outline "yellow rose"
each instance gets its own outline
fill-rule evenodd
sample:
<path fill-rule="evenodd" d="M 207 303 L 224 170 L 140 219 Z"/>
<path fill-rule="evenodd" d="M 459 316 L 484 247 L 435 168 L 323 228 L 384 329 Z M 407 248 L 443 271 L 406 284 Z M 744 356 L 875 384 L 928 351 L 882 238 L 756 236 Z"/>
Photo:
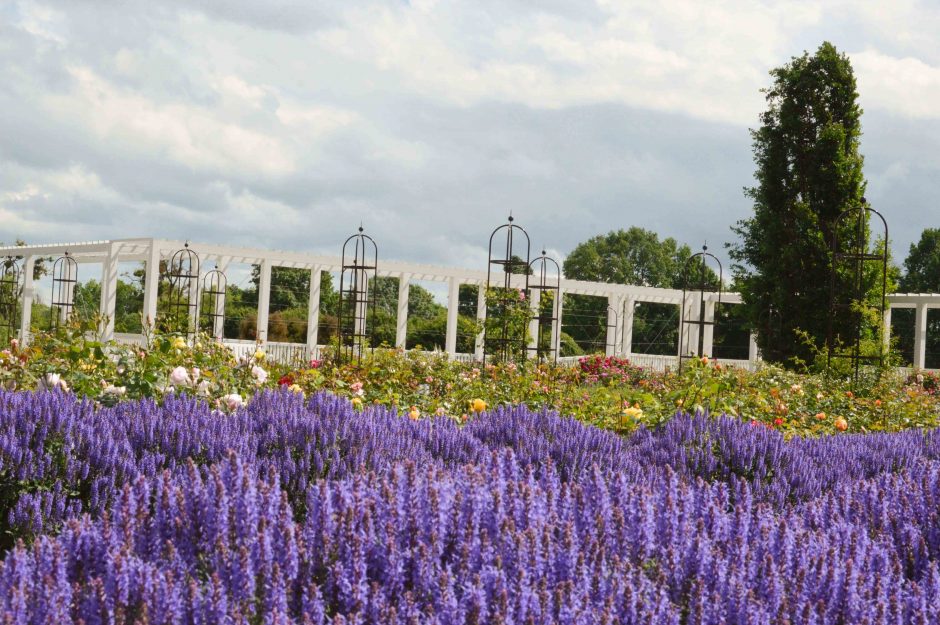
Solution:
<path fill-rule="evenodd" d="M 254 358 L 257 362 L 258 361 L 264 360 L 265 356 L 265 352 L 258 348 L 254 354 Z"/>
<path fill-rule="evenodd" d="M 479 413 L 484 411 L 487 409 L 487 405 L 485 401 L 477 398 L 470 401 L 470 407 L 471 411 Z"/>
<path fill-rule="evenodd" d="M 173 338 L 171 344 L 173 348 L 178 349 L 184 349 L 186 346 L 186 340 L 182 337 L 178 336 Z"/>
<path fill-rule="evenodd" d="M 643 418 L 644 414 L 642 409 L 636 406 L 627 408 L 622 411 L 622 415 L 629 418 L 638 419 Z"/>
<path fill-rule="evenodd" d="M 354 397 L 351 401 L 353 407 L 357 410 L 361 409 L 363 405 L 362 399 L 359 397 Z"/>
<path fill-rule="evenodd" d="M 418 420 L 420 417 L 420 412 L 417 408 L 416 406 L 411 406 L 410 410 L 408 414 L 411 419 L 414 420 Z"/>
<path fill-rule="evenodd" d="M 298 384 L 294 383 L 294 384 L 289 385 L 288 390 L 295 393 L 302 393 L 303 391 L 301 387 Z"/>

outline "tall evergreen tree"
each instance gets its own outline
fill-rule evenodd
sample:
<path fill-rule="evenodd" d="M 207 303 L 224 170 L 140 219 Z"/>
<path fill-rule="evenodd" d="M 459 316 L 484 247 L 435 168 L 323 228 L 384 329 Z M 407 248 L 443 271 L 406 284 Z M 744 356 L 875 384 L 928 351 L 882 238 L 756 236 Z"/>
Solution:
<path fill-rule="evenodd" d="M 814 351 L 796 337 L 795 330 L 805 330 L 819 347 L 826 343 L 829 315 L 831 264 L 830 247 L 837 218 L 844 210 L 861 205 L 866 184 L 862 172 L 863 158 L 859 152 L 861 110 L 857 102 L 856 82 L 849 59 L 825 41 L 812 56 L 809 52 L 770 72 L 775 82 L 765 91 L 767 108 L 761 115 L 761 126 L 752 132 L 757 186 L 745 190 L 753 201 L 754 215 L 733 227 L 741 242 L 730 245 L 737 288 L 741 292 L 748 321 L 759 330 L 758 342 L 766 358 L 780 362 L 810 361 Z M 836 335 L 848 337 L 855 322 L 852 313 L 842 312 L 834 319 Z M 780 313 L 780 326 L 774 333 L 760 331 L 771 305 Z M 866 287 L 873 292 L 876 281 L 880 299 L 880 282 L 867 270 Z M 837 294 L 850 291 L 848 274 L 837 282 Z M 850 241 L 850 228 L 840 228 L 840 241 Z"/>

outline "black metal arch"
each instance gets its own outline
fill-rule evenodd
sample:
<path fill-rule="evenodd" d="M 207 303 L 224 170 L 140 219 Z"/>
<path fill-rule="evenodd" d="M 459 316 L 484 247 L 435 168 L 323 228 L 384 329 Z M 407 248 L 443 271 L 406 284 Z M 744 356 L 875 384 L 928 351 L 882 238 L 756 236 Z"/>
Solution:
<path fill-rule="evenodd" d="M 534 338 L 534 346 L 528 347 L 529 351 L 533 352 L 538 360 L 550 360 L 557 363 L 558 353 L 558 346 L 555 342 L 555 338 L 560 336 L 560 319 L 558 314 L 560 293 L 561 267 L 556 260 L 547 256 L 546 251 L 542 250 L 541 255 L 529 262 L 527 274 L 535 276 L 535 282 L 529 284 L 530 295 L 536 291 L 540 293 L 539 304 L 535 319 L 536 323 L 536 330 Z M 552 293 L 552 300 L 551 307 L 548 312 L 544 312 L 544 294 Z"/>
<path fill-rule="evenodd" d="M 201 316 L 208 322 L 203 326 L 207 332 L 216 338 L 221 338 L 224 333 L 225 301 L 227 286 L 227 278 L 224 272 L 216 265 L 214 269 L 208 272 L 203 276 L 200 303 Z"/>
<path fill-rule="evenodd" d="M 832 224 L 830 303 L 827 338 L 827 367 L 831 366 L 833 358 L 844 358 L 851 361 L 854 379 L 857 383 L 861 361 L 876 362 L 880 368 L 884 363 L 884 340 L 878 340 L 878 352 L 875 356 L 861 354 L 862 314 L 857 309 L 865 300 L 864 271 L 865 263 L 872 262 L 880 264 L 881 276 L 881 294 L 879 310 L 879 338 L 883 338 L 884 326 L 884 315 L 886 306 L 888 225 L 882 214 L 871 207 L 863 196 L 859 206 L 843 210 Z M 852 270 L 851 297 L 849 301 L 839 301 L 837 297 L 837 286 L 840 261 L 850 265 Z M 868 221 L 872 214 L 880 219 L 883 227 L 884 247 L 881 253 L 868 251 L 869 237 Z M 839 227 L 844 224 L 851 225 L 851 245 L 848 251 L 842 252 L 840 246 Z M 834 322 L 837 316 L 850 320 L 849 337 L 843 337 L 836 332 Z M 843 338 L 848 338 L 849 352 L 837 353 L 836 348 Z M 854 218 L 854 223 L 847 223 L 846 218 Z"/>
<path fill-rule="evenodd" d="M 347 238 L 343 245 L 339 295 L 338 336 L 338 355 L 340 359 L 361 361 L 364 347 L 372 348 L 372 338 L 376 305 L 374 289 L 370 289 L 370 279 L 374 284 L 377 273 L 377 243 L 368 235 L 364 234 L 364 228 L 360 226 L 357 233 Z"/>
<path fill-rule="evenodd" d="M 200 263 L 198 254 L 189 248 L 189 243 L 185 242 L 183 249 L 178 250 L 173 254 L 167 267 L 167 275 L 170 286 L 168 309 L 167 330 L 185 335 L 188 339 L 194 337 L 198 327 L 198 318 Z"/>
<path fill-rule="evenodd" d="M 78 275 L 78 264 L 67 250 L 63 256 L 57 259 L 53 264 L 52 277 L 52 289 L 50 317 L 50 328 L 55 328 L 67 322 L 74 308 L 74 291 Z"/>
<path fill-rule="evenodd" d="M 704 355 L 704 338 L 706 325 L 715 327 L 720 312 L 723 278 L 723 268 L 721 263 L 714 255 L 707 251 L 707 245 L 703 245 L 702 251 L 691 255 L 685 264 L 682 277 L 683 281 L 683 294 L 681 308 L 680 333 L 678 351 L 678 364 L 680 373 L 685 359 L 700 358 Z M 686 319 L 686 303 L 689 294 L 699 294 L 698 303 L 699 312 L 696 318 Z M 706 321 L 705 316 L 706 293 L 714 293 L 718 294 L 716 302 L 713 321 Z M 683 348 L 686 342 L 687 325 L 698 326 L 697 341 L 694 350 L 690 349 L 684 352 Z M 708 261 L 710 257 L 718 267 L 717 279 L 717 285 L 710 283 Z"/>
<path fill-rule="evenodd" d="M 16 338 L 18 330 L 17 324 L 18 318 L 21 269 L 16 258 L 12 257 L 7 257 L 0 262 L 0 331 L 3 335 L 4 344 L 8 344 L 12 339 Z"/>
<path fill-rule="evenodd" d="M 778 347 L 782 332 L 782 317 L 780 312 L 772 303 L 766 309 L 762 310 L 758 316 L 758 326 L 756 330 L 762 337 L 764 348 L 758 350 L 759 356 L 763 359 L 767 355 L 773 355 Z"/>
<path fill-rule="evenodd" d="M 483 362 L 489 356 L 503 362 L 524 357 L 528 349 L 528 323 L 523 329 L 513 329 L 510 324 L 509 316 L 510 310 L 506 295 L 511 290 L 518 287 L 522 293 L 529 292 L 529 277 L 531 245 L 529 235 L 522 227 L 514 223 L 514 218 L 510 215 L 507 223 L 495 228 L 490 235 L 488 249 L 487 286 L 487 311 L 484 329 L 484 343 Z M 501 246 L 504 256 L 499 256 L 500 249 L 494 253 L 494 239 L 502 232 L 506 238 Z M 524 238 L 525 256 L 520 255 L 521 249 L 517 250 Z M 513 275 L 521 275 L 521 279 L 513 280 Z M 501 281 L 494 273 L 503 275 Z"/>

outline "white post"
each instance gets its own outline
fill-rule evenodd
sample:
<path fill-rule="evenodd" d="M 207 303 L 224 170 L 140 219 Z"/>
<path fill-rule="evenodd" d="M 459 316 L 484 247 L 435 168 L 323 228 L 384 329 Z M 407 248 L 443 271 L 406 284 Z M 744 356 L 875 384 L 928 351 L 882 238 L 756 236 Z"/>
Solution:
<path fill-rule="evenodd" d="M 605 349 L 605 356 L 611 356 L 615 355 L 618 332 L 620 321 L 617 312 L 620 300 L 612 295 L 607 297 L 608 308 L 607 311 L 607 335 Z"/>
<path fill-rule="evenodd" d="M 925 365 L 926 349 L 927 323 L 927 303 L 917 303 L 915 311 L 914 352 L 913 357 L 913 365 L 915 369 L 923 369 Z"/>
<path fill-rule="evenodd" d="M 529 337 L 528 346 L 529 350 L 528 357 L 536 360 L 538 356 L 539 324 L 541 289 L 529 289 L 529 305 L 531 318 L 529 326 Z"/>
<path fill-rule="evenodd" d="M 560 287 L 554 293 L 554 300 L 553 304 L 554 310 L 553 315 L 556 319 L 552 329 L 552 348 L 554 349 L 556 357 L 561 357 L 560 349 L 562 328 L 563 302 L 563 293 Z"/>
<path fill-rule="evenodd" d="M 118 244 L 112 243 L 108 246 L 107 255 L 102 264 L 101 295 L 99 312 L 102 317 L 99 328 L 100 340 L 107 341 L 114 339 L 114 329 L 116 306 L 116 296 L 118 275 L 119 253 L 120 248 Z"/>
<path fill-rule="evenodd" d="M 621 351 L 624 356 L 628 358 L 632 355 L 632 338 L 636 300 L 635 298 L 629 297 L 624 300 L 624 307 L 622 315 L 622 327 L 623 325 L 622 336 Z"/>
<path fill-rule="evenodd" d="M 407 341 L 408 317 L 408 308 L 410 289 L 410 276 L 406 274 L 402 274 L 399 278 L 396 325 L 396 333 L 395 344 L 396 348 L 405 349 Z"/>
<path fill-rule="evenodd" d="M 318 332 L 321 294 L 322 268 L 318 265 L 314 265 L 311 270 L 309 289 L 307 324 L 307 351 L 310 358 L 314 359 L 319 356 L 318 349 Z"/>
<path fill-rule="evenodd" d="M 158 298 L 158 291 L 160 279 L 160 264 L 161 256 L 160 251 L 155 242 L 151 240 L 148 258 L 146 261 L 145 270 L 143 324 L 145 331 L 152 329 L 156 323 Z"/>
<path fill-rule="evenodd" d="M 481 328 L 475 339 L 474 358 L 477 360 L 482 360 L 484 353 L 484 340 L 485 332 L 483 327 L 486 320 L 486 285 L 482 284 L 478 286 L 477 309 L 476 317 Z"/>
<path fill-rule="evenodd" d="M 703 351 L 702 356 L 713 357 L 713 345 L 715 314 L 715 309 L 716 305 L 714 300 L 708 299 L 705 303 L 705 317 L 704 321 L 712 324 L 702 326 L 704 338 L 703 339 Z"/>
<path fill-rule="evenodd" d="M 452 276 L 449 280 L 449 287 L 446 330 L 445 349 L 446 353 L 452 357 L 456 354 L 457 328 L 458 320 L 459 286 L 458 279 Z"/>
<path fill-rule="evenodd" d="M 752 332 L 749 335 L 748 359 L 751 363 L 755 363 L 760 360 L 757 342 L 757 337 L 756 333 Z"/>
<path fill-rule="evenodd" d="M 261 260 L 260 265 L 260 275 L 258 291 L 258 304 L 256 328 L 256 339 L 263 343 L 267 342 L 270 299 L 271 273 L 272 267 L 269 260 L 266 258 Z"/>
<path fill-rule="evenodd" d="M 22 301 L 22 308 L 20 322 L 20 341 L 23 346 L 29 341 L 29 336 L 31 321 L 32 302 L 34 294 L 33 279 L 36 256 L 26 256 L 23 268 Z"/>
<path fill-rule="evenodd" d="M 887 355 L 890 349 L 891 329 L 891 310 L 890 303 L 887 303 L 884 313 L 883 322 L 883 346 L 884 354 Z"/>

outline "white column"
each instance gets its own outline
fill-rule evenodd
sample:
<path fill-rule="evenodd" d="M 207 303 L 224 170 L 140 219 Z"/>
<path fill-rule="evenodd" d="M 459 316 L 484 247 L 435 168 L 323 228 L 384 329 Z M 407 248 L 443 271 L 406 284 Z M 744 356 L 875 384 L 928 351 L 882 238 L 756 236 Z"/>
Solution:
<path fill-rule="evenodd" d="M 563 304 L 563 292 L 560 288 L 555 291 L 553 304 L 554 310 L 553 315 L 556 319 L 552 329 L 552 344 L 556 357 L 561 357 L 560 349 L 562 326 Z"/>
<path fill-rule="evenodd" d="M 256 330 L 256 339 L 262 343 L 267 341 L 270 298 L 271 274 L 272 267 L 270 261 L 266 258 L 261 260 L 260 265 L 260 275 L 258 291 L 258 304 Z"/>
<path fill-rule="evenodd" d="M 459 283 L 457 279 L 453 277 L 449 279 L 449 287 L 446 331 L 445 350 L 448 355 L 452 356 L 456 354 L 459 292 Z"/>
<path fill-rule="evenodd" d="M 119 252 L 119 245 L 111 243 L 108 248 L 106 257 L 102 263 L 101 295 L 99 311 L 102 318 L 99 327 L 100 340 L 105 341 L 113 340 L 114 335 L 114 327 L 116 307 L 116 297 L 118 274 Z"/>
<path fill-rule="evenodd" d="M 160 278 L 160 262 L 161 256 L 160 251 L 155 242 L 151 241 L 149 252 L 145 267 L 144 300 L 143 314 L 144 316 L 143 324 L 145 332 L 152 329 L 156 323 L 158 298 L 158 293 Z"/>
<path fill-rule="evenodd" d="M 31 322 L 31 316 L 32 302 L 34 295 L 34 282 L 33 277 L 36 256 L 29 256 L 25 258 L 23 269 L 22 292 L 22 309 L 20 319 L 20 342 L 24 345 L 28 342 Z"/>
<path fill-rule="evenodd" d="M 692 326 L 683 322 L 689 320 L 690 310 L 688 293 L 679 305 L 680 306 L 679 323 L 679 335 L 678 354 L 680 358 L 688 354 L 688 347 L 690 343 L 689 330 Z"/>
<path fill-rule="evenodd" d="M 396 348 L 405 349 L 407 340 L 408 316 L 408 306 L 410 290 L 410 276 L 406 274 L 402 274 L 399 278 L 399 283 L 397 307 L 396 330 L 395 344 Z"/>
<path fill-rule="evenodd" d="M 715 313 L 715 300 L 708 299 L 705 303 L 705 321 L 712 324 L 702 326 L 704 335 L 703 346 L 703 356 L 713 357 L 713 345 Z"/>
<path fill-rule="evenodd" d="M 486 320 L 486 285 L 482 284 L 478 286 L 477 309 L 476 318 L 480 326 L 480 331 L 476 336 L 474 352 L 474 359 L 481 360 L 484 354 L 484 340 L 485 332 L 483 327 Z"/>
<path fill-rule="evenodd" d="M 914 348 L 913 361 L 913 366 L 917 369 L 923 369 L 925 365 L 927 326 L 927 303 L 920 303 L 916 305 L 915 312 Z"/>
<path fill-rule="evenodd" d="M 322 269 L 319 265 L 315 265 L 311 270 L 309 286 L 308 312 L 307 319 L 307 351 L 310 358 L 314 359 L 319 356 L 318 347 L 318 333 L 321 291 Z"/>
<path fill-rule="evenodd" d="M 890 350 L 891 328 L 891 310 L 890 303 L 886 303 L 886 307 L 884 313 L 882 330 L 883 334 L 882 337 L 884 354 L 887 355 Z"/>
<path fill-rule="evenodd" d="M 700 310 L 699 302 L 696 297 L 696 293 L 687 293 L 683 304 L 685 308 L 684 321 L 685 319 L 684 327 L 680 326 L 680 336 L 685 337 L 680 347 L 680 355 L 686 356 L 697 354 L 698 346 L 699 330 L 698 326 L 691 322 L 699 320 Z"/>
<path fill-rule="evenodd" d="M 622 314 L 622 340 L 620 348 L 623 355 L 628 358 L 632 355 L 632 336 L 636 303 L 636 299 L 632 297 L 627 297 L 624 301 L 624 306 Z"/>
<path fill-rule="evenodd" d="M 620 299 L 613 296 L 608 296 L 607 299 L 608 306 L 607 311 L 607 333 L 605 349 L 606 356 L 611 356 L 615 355 L 618 328 L 620 324 L 617 305 Z"/>
<path fill-rule="evenodd" d="M 750 362 L 754 363 L 760 360 L 758 349 L 757 340 L 756 341 L 757 336 L 755 332 L 750 332 L 749 337 L 748 358 Z"/>
<path fill-rule="evenodd" d="M 541 293 L 541 289 L 530 289 L 529 294 L 529 306 L 531 319 L 529 326 L 528 357 L 535 359 L 538 357 L 539 322 Z"/>

